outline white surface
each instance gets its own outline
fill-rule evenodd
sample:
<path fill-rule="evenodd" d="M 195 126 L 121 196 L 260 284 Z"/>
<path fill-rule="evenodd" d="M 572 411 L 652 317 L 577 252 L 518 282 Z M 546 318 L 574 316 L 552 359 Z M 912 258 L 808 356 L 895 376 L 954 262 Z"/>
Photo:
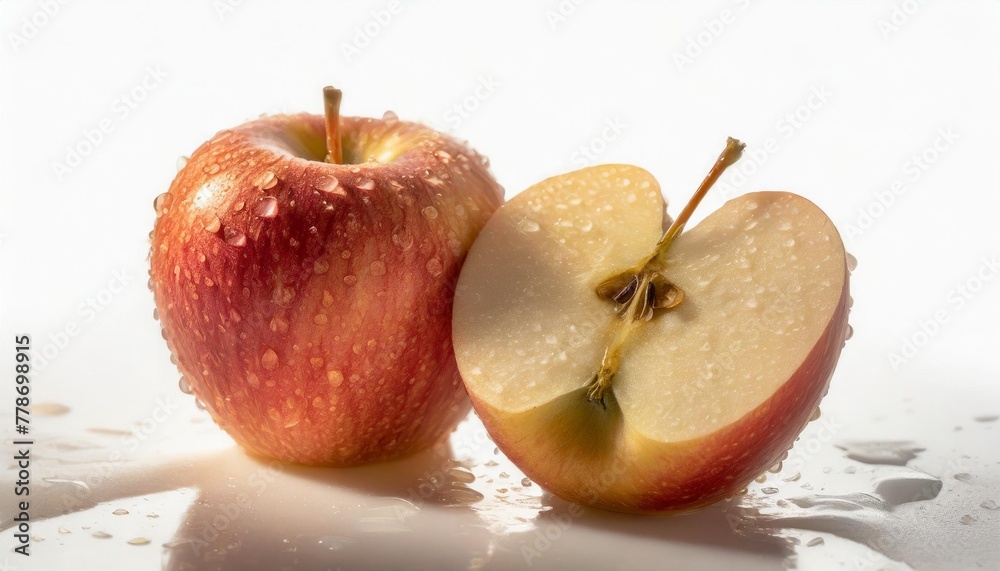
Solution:
<path fill-rule="evenodd" d="M 54 358 L 33 378 L 34 401 L 66 403 L 73 410 L 62 416 L 34 418 L 35 537 L 30 561 L 12 553 L 12 529 L 0 532 L 0 562 L 13 569 L 128 568 L 239 568 L 242 560 L 258 556 L 264 568 L 518 568 L 528 565 L 524 553 L 546 529 L 559 537 L 530 561 L 532 568 L 830 568 L 966 568 L 999 566 L 1000 513 L 979 504 L 1000 499 L 996 423 L 973 418 L 999 414 L 1000 279 L 996 281 L 998 184 L 1000 6 L 995 3 L 725 2 L 699 6 L 598 2 L 408 3 L 384 25 L 370 24 L 390 3 L 267 3 L 252 0 L 173 3 L 68 3 L 44 17 L 46 2 L 0 2 L 0 330 L 11 359 L 13 335 L 26 332 Z M 344 113 L 380 116 L 385 109 L 454 133 L 491 157 L 494 173 L 511 194 L 542 178 L 589 164 L 580 146 L 601 150 L 592 162 L 632 162 L 656 174 L 676 213 L 730 134 L 750 143 L 738 175 L 727 176 L 702 205 L 699 218 L 733 195 L 759 189 L 792 189 L 819 204 L 836 222 L 860 264 L 852 279 L 854 339 L 847 346 L 819 423 L 812 424 L 779 477 L 751 489 L 749 497 L 682 518 L 641 518 L 576 510 L 531 488 L 496 499 L 502 470 L 517 484 L 521 476 L 499 456 L 491 468 L 492 447 L 473 419 L 453 439 L 453 458 L 430 452 L 400 464 L 346 472 L 285 469 L 276 475 L 241 454 L 178 390 L 145 286 L 146 235 L 153 223 L 152 199 L 170 184 L 177 156 L 187 154 L 215 132 L 263 112 L 321 110 L 320 88 L 331 82 L 345 90 Z M 867 506 L 857 516 L 800 517 L 774 499 L 810 493 L 870 493 L 889 468 L 846 460 L 836 442 L 907 439 L 926 449 L 904 469 L 942 479 L 941 494 L 895 507 Z M 428 499 L 409 493 L 449 460 L 471 466 L 482 501 L 447 508 L 438 496 L 476 497 L 433 484 Z M 57 516 L 64 483 L 41 482 L 41 478 L 93 479 L 78 512 L 41 521 L 45 507 Z M 108 132 L 80 165 L 59 177 L 52 165 L 105 120 Z M 194 557 L 190 540 L 214 521 L 227 529 Z M 4 442 L 12 438 L 13 390 L 6 390 L 0 413 Z M 366 26 L 378 32 L 348 60 L 343 50 Z M 11 472 L 4 472 L 2 520 L 10 522 Z M 776 533 L 766 533 L 768 509 L 783 512 Z M 139 430 L 143 440 L 85 429 Z M 698 41 L 706 45 L 686 64 L 676 58 Z M 120 100 L 135 88 L 144 98 L 131 109 Z M 925 152 L 937 158 L 923 171 L 911 158 Z M 898 194 L 881 210 L 878 201 L 898 180 Z M 247 508 L 230 515 L 240 492 L 247 492 Z M 907 339 L 920 346 L 893 364 Z M 793 462 L 803 479 L 783 483 Z M 862 209 L 874 213 L 870 225 L 858 226 Z M 24 18 L 42 24 L 29 38 Z M 139 535 L 153 540 L 146 546 L 125 543 Z M 477 107 L 463 118 L 453 105 Z"/>

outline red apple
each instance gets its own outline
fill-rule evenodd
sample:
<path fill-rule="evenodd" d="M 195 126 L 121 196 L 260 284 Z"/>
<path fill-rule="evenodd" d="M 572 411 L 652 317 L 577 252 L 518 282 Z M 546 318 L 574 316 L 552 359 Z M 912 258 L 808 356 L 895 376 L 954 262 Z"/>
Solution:
<path fill-rule="evenodd" d="M 690 511 L 734 494 L 782 458 L 816 410 L 836 366 L 848 329 L 848 273 L 842 240 L 829 218 L 810 201 L 791 193 L 755 193 L 733 199 L 688 232 L 680 232 L 697 203 L 726 166 L 738 158 L 743 146 L 732 139 L 709 177 L 666 233 L 662 234 L 663 201 L 656 179 L 638 167 L 619 165 L 596 166 L 546 180 L 517 195 L 493 216 L 472 248 L 457 287 L 454 317 L 454 341 L 460 369 L 474 406 L 495 442 L 533 481 L 567 500 L 616 511 L 655 513 Z"/>
<path fill-rule="evenodd" d="M 451 344 L 451 299 L 457 275 L 472 241 L 503 200 L 503 191 L 491 176 L 486 159 L 456 140 L 421 125 L 397 120 L 391 113 L 379 119 L 339 117 L 339 92 L 327 87 L 327 116 L 283 115 L 259 119 L 222 132 L 200 147 L 177 175 L 168 192 L 156 199 L 157 220 L 152 234 L 151 283 L 164 336 L 186 384 L 223 428 L 248 451 L 280 460 L 315 465 L 342 466 L 391 459 L 421 450 L 443 439 L 469 410 Z"/>

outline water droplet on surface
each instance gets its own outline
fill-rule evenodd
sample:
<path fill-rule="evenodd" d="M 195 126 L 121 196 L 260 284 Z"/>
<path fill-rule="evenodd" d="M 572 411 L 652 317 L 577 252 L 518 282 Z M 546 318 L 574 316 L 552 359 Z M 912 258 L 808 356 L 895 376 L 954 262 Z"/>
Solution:
<path fill-rule="evenodd" d="M 112 512 L 113 515 L 128 515 L 130 511 L 123 509 L 117 509 Z"/>
<path fill-rule="evenodd" d="M 777 473 L 781 471 L 782 467 L 782 462 L 779 461 L 768 469 L 768 472 L 773 473 Z"/>
<path fill-rule="evenodd" d="M 145 545 L 150 543 L 150 539 L 143 537 L 139 537 L 131 539 L 126 542 L 131 545 Z"/>
<path fill-rule="evenodd" d="M 272 196 L 266 196 L 257 204 L 256 214 L 258 217 L 268 219 L 273 218 L 277 215 L 278 209 L 278 203 L 276 198 Z"/>
<path fill-rule="evenodd" d="M 825 543 L 824 539 L 821 537 L 817 537 L 812 539 L 806 544 L 808 548 L 809 547 L 817 546 L 822 545 Z"/>
<path fill-rule="evenodd" d="M 961 472 L 963 473 L 956 473 L 954 476 L 955 479 L 964 482 L 972 481 L 973 477 L 970 473 Z"/>
<path fill-rule="evenodd" d="M 30 405 L 29 409 L 31 413 L 41 416 L 59 416 L 68 413 L 71 409 L 67 405 L 56 403 L 41 403 L 34 405 Z"/>
<path fill-rule="evenodd" d="M 996 510 L 1000 509 L 1000 506 L 993 500 L 988 500 L 981 503 L 980 506 L 981 507 L 988 510 Z"/>
<path fill-rule="evenodd" d="M 787 482 L 793 482 L 798 481 L 801 477 L 801 473 L 797 472 L 792 475 L 782 479 L 782 481 Z"/>
<path fill-rule="evenodd" d="M 111 538 L 113 536 L 103 531 L 97 531 L 92 534 L 92 537 L 96 538 L 103 539 Z"/>
<path fill-rule="evenodd" d="M 473 489 L 461 487 L 463 488 L 451 488 L 446 490 L 441 493 L 441 499 L 446 505 L 455 506 L 461 506 L 476 503 L 484 499 L 484 495 Z"/>
<path fill-rule="evenodd" d="M 961 517 L 959 521 L 962 525 L 970 525 L 976 521 L 978 520 L 970 515 L 967 514 Z"/>
<path fill-rule="evenodd" d="M 779 491 L 777 488 L 773 487 L 763 487 L 762 489 L 761 487 L 761 492 L 767 495 L 772 495 L 778 492 Z"/>
<path fill-rule="evenodd" d="M 205 226 L 205 230 L 211 233 L 215 233 L 219 231 L 221 227 L 221 222 L 217 216 L 213 215 Z"/>
<path fill-rule="evenodd" d="M 363 178 L 358 181 L 356 185 L 357 188 L 363 190 L 372 190 L 375 188 L 375 184 L 373 180 L 367 178 Z"/>
<path fill-rule="evenodd" d="M 273 371 L 278 368 L 279 362 L 278 356 L 274 350 L 269 348 L 262 354 L 261 359 L 261 363 L 264 368 L 269 371 Z"/>
<path fill-rule="evenodd" d="M 242 247 L 246 245 L 247 241 L 247 236 L 235 228 L 227 227 L 224 232 L 224 236 L 227 244 L 234 247 Z"/>
<path fill-rule="evenodd" d="M 528 478 L 526 477 L 521 480 L 521 485 L 524 487 L 528 487 L 532 485 L 532 481 Z"/>
<path fill-rule="evenodd" d="M 756 483 L 762 483 L 766 481 L 767 479 L 767 475 L 768 474 L 764 473 L 755 478 Z"/>
<path fill-rule="evenodd" d="M 432 220 L 436 219 L 438 217 L 438 213 L 437 209 L 433 206 L 428 206 L 422 209 L 423 214 L 427 219 Z"/>

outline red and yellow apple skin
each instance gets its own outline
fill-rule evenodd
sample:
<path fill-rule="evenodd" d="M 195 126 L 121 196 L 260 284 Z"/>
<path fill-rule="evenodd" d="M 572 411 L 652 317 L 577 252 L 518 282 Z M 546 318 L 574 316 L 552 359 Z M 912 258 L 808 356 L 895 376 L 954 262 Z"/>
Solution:
<path fill-rule="evenodd" d="M 736 422 L 704 436 L 682 442 L 659 443 L 629 428 L 613 400 L 607 403 L 608 409 L 598 411 L 581 390 L 531 410 L 512 415 L 495 408 L 471 395 L 473 406 L 496 444 L 529 478 L 566 501 L 614 511 L 632 513 L 681 513 L 693 511 L 731 496 L 776 463 L 788 451 L 816 411 L 827 390 L 840 355 L 848 328 L 849 276 L 846 270 L 842 293 L 833 317 L 803 363 L 774 394 Z"/>
<path fill-rule="evenodd" d="M 280 460 L 311 465 L 344 466 L 391 459 L 419 451 L 443 439 L 466 414 L 469 406 L 457 369 L 451 338 L 451 303 L 458 272 L 477 233 L 503 201 L 503 191 L 490 174 L 485 160 L 460 142 L 420 125 L 389 119 L 340 118 L 345 164 L 325 163 L 324 117 L 304 114 L 263 118 L 221 133 L 200 147 L 178 174 L 166 194 L 156 200 L 157 219 L 152 237 L 151 283 L 165 339 L 187 384 L 221 427 L 249 452 Z"/>

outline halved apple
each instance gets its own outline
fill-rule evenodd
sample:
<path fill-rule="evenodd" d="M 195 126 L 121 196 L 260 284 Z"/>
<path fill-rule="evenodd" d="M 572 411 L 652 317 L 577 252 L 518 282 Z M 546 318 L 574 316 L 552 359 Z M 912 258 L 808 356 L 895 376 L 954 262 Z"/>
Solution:
<path fill-rule="evenodd" d="M 843 242 L 829 218 L 807 199 L 785 192 L 755 192 L 730 201 L 690 231 L 679 233 L 691 211 L 724 168 L 738 157 L 743 145 L 733 140 L 695 197 L 666 233 L 662 234 L 664 204 L 657 181 L 645 170 L 629 165 L 601 165 L 545 180 L 514 197 L 491 218 L 474 244 L 458 281 L 454 307 L 453 338 L 460 371 L 477 413 L 502 451 L 535 482 L 566 500 L 617 511 L 654 513 L 690 511 L 734 494 L 783 457 L 817 409 L 839 357 L 848 328 L 848 272 Z"/>

